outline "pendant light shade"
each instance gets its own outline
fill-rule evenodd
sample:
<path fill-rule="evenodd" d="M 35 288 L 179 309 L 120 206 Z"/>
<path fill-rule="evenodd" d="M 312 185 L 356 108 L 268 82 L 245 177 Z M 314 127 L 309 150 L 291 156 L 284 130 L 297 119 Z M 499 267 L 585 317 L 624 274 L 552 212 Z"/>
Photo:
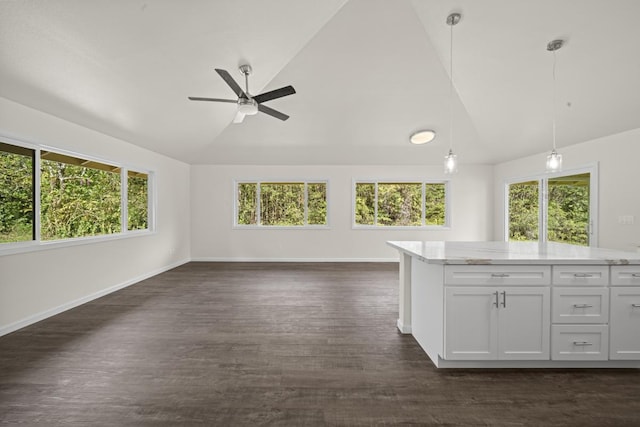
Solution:
<path fill-rule="evenodd" d="M 447 18 L 446 22 L 450 27 L 450 92 L 449 96 L 450 100 L 450 136 L 449 152 L 444 159 L 444 174 L 452 174 L 457 172 L 457 157 L 453 152 L 453 77 L 453 27 L 458 24 L 461 18 L 461 13 L 451 13 Z"/>
<path fill-rule="evenodd" d="M 553 78 L 552 123 L 552 137 L 553 147 L 551 153 L 547 156 L 546 165 L 546 171 L 549 173 L 558 172 L 562 170 L 562 155 L 557 152 L 556 147 L 556 51 L 562 47 L 565 41 L 557 39 L 552 41 L 547 44 L 547 50 L 553 52 L 554 57 L 553 64 L 553 70 L 552 74 Z"/>

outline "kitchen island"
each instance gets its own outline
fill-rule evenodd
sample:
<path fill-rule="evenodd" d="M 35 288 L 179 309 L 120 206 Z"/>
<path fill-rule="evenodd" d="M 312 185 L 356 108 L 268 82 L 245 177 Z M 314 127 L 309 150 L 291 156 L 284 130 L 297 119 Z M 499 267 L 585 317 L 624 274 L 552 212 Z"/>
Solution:
<path fill-rule="evenodd" d="M 402 333 L 412 334 L 437 367 L 486 368 L 512 367 L 533 368 L 555 367 L 640 368 L 640 253 L 554 243 L 512 242 L 391 241 L 387 244 L 400 251 L 399 316 L 397 325 Z"/>

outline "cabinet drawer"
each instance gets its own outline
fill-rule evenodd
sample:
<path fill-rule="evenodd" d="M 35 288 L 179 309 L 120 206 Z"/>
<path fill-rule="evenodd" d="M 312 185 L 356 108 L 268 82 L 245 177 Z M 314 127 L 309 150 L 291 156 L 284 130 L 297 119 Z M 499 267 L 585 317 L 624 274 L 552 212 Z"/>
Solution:
<path fill-rule="evenodd" d="M 525 285 L 529 286 L 536 285 L 550 285 L 550 266 L 524 265 L 515 265 L 511 266 L 501 265 L 447 265 L 444 269 L 444 281 L 445 285 L 475 285 L 484 286 Z"/>
<path fill-rule="evenodd" d="M 552 325 L 552 360 L 608 360 L 608 325 Z"/>
<path fill-rule="evenodd" d="M 552 289 L 552 323 L 608 323 L 609 315 L 609 288 L 556 287 Z"/>
<path fill-rule="evenodd" d="M 575 286 L 608 286 L 609 282 L 609 266 L 593 265 L 595 266 L 581 265 L 577 266 L 571 265 L 559 265 L 557 266 L 553 266 L 552 281 L 554 285 Z"/>
<path fill-rule="evenodd" d="M 611 284 L 615 286 L 640 286 L 640 266 L 636 265 L 630 265 L 626 266 L 611 266 Z"/>

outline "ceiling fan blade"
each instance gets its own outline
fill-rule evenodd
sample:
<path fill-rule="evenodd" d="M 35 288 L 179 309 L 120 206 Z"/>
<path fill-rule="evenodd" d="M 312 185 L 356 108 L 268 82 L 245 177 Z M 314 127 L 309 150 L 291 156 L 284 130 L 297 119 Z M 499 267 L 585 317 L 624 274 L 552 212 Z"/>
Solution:
<path fill-rule="evenodd" d="M 260 103 L 271 100 L 294 94 L 296 93 L 295 89 L 291 86 L 287 86 L 278 89 L 263 93 L 253 97 L 256 102 Z"/>
<path fill-rule="evenodd" d="M 258 104 L 258 110 L 273 117 L 277 118 L 284 121 L 288 119 L 290 117 L 289 116 L 285 114 L 271 108 L 265 106 L 261 104 Z"/>
<path fill-rule="evenodd" d="M 242 123 L 244 119 L 245 115 L 245 114 L 239 111 L 238 111 L 235 116 L 233 120 L 233 123 Z"/>
<path fill-rule="evenodd" d="M 220 69 L 215 69 L 215 70 L 231 88 L 238 97 L 249 98 L 242 89 L 226 70 Z"/>
<path fill-rule="evenodd" d="M 218 102 L 233 103 L 237 103 L 237 100 L 222 99 L 214 98 L 194 97 L 188 97 L 189 100 L 196 101 L 207 101 Z"/>

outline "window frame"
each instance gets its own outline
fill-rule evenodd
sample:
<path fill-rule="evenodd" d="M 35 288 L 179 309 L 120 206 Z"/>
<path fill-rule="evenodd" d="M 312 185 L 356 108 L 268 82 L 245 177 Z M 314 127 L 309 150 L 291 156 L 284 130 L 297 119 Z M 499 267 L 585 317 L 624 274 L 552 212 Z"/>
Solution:
<path fill-rule="evenodd" d="M 26 141 L 0 133 L 0 141 L 7 144 L 27 149 L 34 150 L 34 207 L 34 239 L 27 241 L 0 243 L 0 256 L 87 244 L 133 237 L 143 235 L 156 234 L 156 209 L 157 205 L 155 172 L 147 168 L 140 167 L 126 163 L 89 155 L 44 144 Z M 77 158 L 87 161 L 106 164 L 120 169 L 120 175 L 121 231 L 117 233 L 78 237 L 53 240 L 41 240 L 41 153 L 44 151 Z M 147 202 L 148 206 L 148 225 L 147 229 L 128 230 L 128 202 L 126 181 L 130 170 L 136 172 L 147 174 L 148 180 Z"/>
<path fill-rule="evenodd" d="M 328 179 L 276 179 L 271 178 L 267 179 L 233 179 L 232 204 L 233 208 L 232 229 L 249 230 L 326 230 L 330 229 L 330 185 Z M 261 224 L 260 199 L 260 184 L 304 184 L 304 195 L 305 199 L 304 210 L 304 224 L 295 226 L 265 225 Z M 238 224 L 238 186 L 241 184 L 256 184 L 256 208 L 257 224 Z M 326 204 L 326 224 L 308 224 L 308 184 L 325 184 Z"/>
<path fill-rule="evenodd" d="M 447 179 L 408 179 L 404 178 L 400 179 L 370 179 L 362 179 L 352 178 L 351 217 L 352 229 L 356 230 L 436 230 L 440 231 L 445 230 L 450 230 L 452 227 L 451 220 L 452 216 L 451 211 L 451 180 Z M 421 203 L 422 208 L 421 217 L 422 224 L 414 226 L 378 225 L 377 222 L 378 198 L 378 184 L 421 184 L 422 188 Z M 429 225 L 425 224 L 426 215 L 425 204 L 426 193 L 425 190 L 427 184 L 444 184 L 445 194 L 444 209 L 445 207 L 445 216 L 443 225 Z M 356 224 L 356 188 L 357 184 L 374 184 L 375 188 L 374 205 L 375 203 L 374 218 L 374 225 Z"/>
<path fill-rule="evenodd" d="M 504 180 L 503 187 L 503 240 L 509 243 L 509 186 L 515 184 L 523 182 L 534 181 L 538 181 L 538 204 L 539 208 L 538 217 L 538 242 L 542 244 L 548 243 L 548 181 L 551 179 L 574 175 L 590 173 L 589 190 L 589 244 L 585 247 L 598 247 L 598 205 L 599 199 L 598 188 L 599 176 L 598 178 L 599 167 L 599 163 L 595 162 L 579 167 L 552 173 L 542 173 L 533 175 L 509 178 Z"/>

